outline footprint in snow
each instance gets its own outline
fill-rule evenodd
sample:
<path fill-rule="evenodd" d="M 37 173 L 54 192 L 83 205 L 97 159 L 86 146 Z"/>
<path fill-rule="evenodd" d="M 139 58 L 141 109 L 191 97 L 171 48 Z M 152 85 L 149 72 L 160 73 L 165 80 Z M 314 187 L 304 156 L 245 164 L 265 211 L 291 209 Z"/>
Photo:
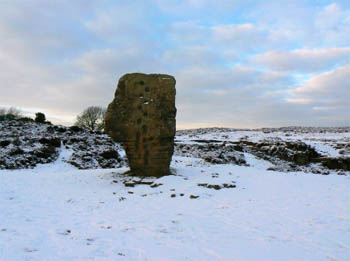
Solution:
<path fill-rule="evenodd" d="M 70 229 L 66 229 L 68 230 L 58 231 L 57 234 L 63 235 L 67 235 L 71 234 L 71 230 Z"/>
<path fill-rule="evenodd" d="M 38 250 L 34 248 L 25 248 L 24 251 L 28 253 L 37 252 Z"/>
<path fill-rule="evenodd" d="M 93 238 L 87 238 L 86 241 L 87 241 L 86 245 L 90 245 L 96 240 Z"/>

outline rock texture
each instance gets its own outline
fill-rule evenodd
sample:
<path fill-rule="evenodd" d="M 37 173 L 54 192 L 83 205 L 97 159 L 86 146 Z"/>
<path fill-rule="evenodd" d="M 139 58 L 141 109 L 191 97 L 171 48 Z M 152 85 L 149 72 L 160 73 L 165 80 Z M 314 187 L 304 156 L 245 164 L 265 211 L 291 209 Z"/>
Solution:
<path fill-rule="evenodd" d="M 105 119 L 105 130 L 115 141 L 123 143 L 128 158 L 131 171 L 133 175 L 146 176 L 162 176 L 171 173 L 169 168 L 174 149 L 175 123 L 176 110 L 175 103 L 175 78 L 169 75 L 157 74 L 148 74 L 135 73 L 131 74 L 127 74 L 120 78 L 114 99 L 108 107 Z"/>
<path fill-rule="evenodd" d="M 240 153 L 234 145 L 226 144 L 226 142 L 213 142 L 213 144 L 210 140 L 201 144 L 197 144 L 193 142 L 191 144 L 181 143 L 175 143 L 175 155 L 178 156 L 187 157 L 202 158 L 205 162 L 213 164 L 225 164 L 246 165 L 246 161 L 243 153 Z"/>
<path fill-rule="evenodd" d="M 0 121 L 0 169 L 17 169 L 34 168 L 39 164 L 46 164 L 55 162 L 58 158 L 60 153 L 64 153 L 63 161 L 80 169 L 117 168 L 127 166 L 125 157 L 118 152 L 122 152 L 122 147 L 105 134 L 99 131 L 91 131 L 74 126 L 70 127 L 58 126 L 33 122 L 26 122 L 14 120 Z"/>

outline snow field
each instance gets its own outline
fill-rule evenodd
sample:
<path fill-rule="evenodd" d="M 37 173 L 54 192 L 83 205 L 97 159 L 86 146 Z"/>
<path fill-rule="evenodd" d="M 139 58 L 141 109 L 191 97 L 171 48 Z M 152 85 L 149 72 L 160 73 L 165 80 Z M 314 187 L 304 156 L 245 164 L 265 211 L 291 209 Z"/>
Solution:
<path fill-rule="evenodd" d="M 0 261 L 40 260 L 218 260 L 350 260 L 350 176 L 330 175 L 326 176 L 300 173 L 286 173 L 265 171 L 270 163 L 245 155 L 250 167 L 227 165 L 206 165 L 200 160 L 192 158 L 173 157 L 172 167 L 175 174 L 158 179 L 145 179 L 141 181 L 157 185 L 136 184 L 132 187 L 127 187 L 139 182 L 139 178 L 126 177 L 121 174 L 128 169 L 77 170 L 62 161 L 63 156 L 55 163 L 41 166 L 32 170 L 0 171 Z M 234 184 L 236 188 L 224 188 L 217 190 L 197 185 L 208 184 L 213 185 Z M 61 155 L 69 156 L 69 152 L 63 151 Z"/>

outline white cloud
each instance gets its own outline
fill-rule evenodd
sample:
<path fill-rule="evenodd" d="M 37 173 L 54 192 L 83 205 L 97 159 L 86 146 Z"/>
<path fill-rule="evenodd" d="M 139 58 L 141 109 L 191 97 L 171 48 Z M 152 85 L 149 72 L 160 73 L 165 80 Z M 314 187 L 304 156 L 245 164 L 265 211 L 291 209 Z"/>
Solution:
<path fill-rule="evenodd" d="M 213 36 L 215 42 L 221 44 L 228 46 L 232 48 L 249 49 L 257 49 L 261 48 L 261 45 L 266 37 L 266 35 L 264 31 L 258 28 L 252 24 L 229 24 L 227 25 L 218 25 L 211 28 Z"/>
<path fill-rule="evenodd" d="M 340 6 L 336 3 L 333 3 L 325 7 L 316 15 L 315 24 L 318 27 L 324 29 L 329 29 L 337 31 L 341 29 L 342 26 L 346 26 L 349 25 L 350 12 L 347 10 L 342 10 Z"/>
<path fill-rule="evenodd" d="M 188 46 L 181 48 L 174 48 L 170 50 L 166 50 L 162 55 L 161 62 L 165 65 L 176 70 L 182 70 L 185 68 L 189 69 L 190 68 L 200 68 L 207 67 L 214 68 L 220 67 L 220 69 L 225 62 L 224 57 L 219 53 L 215 50 L 213 50 L 206 46 L 199 46 L 196 45 L 192 46 Z"/>
<path fill-rule="evenodd" d="M 291 103 L 300 104 L 305 104 L 305 105 L 313 103 L 312 102 L 312 100 L 308 98 L 304 99 L 290 98 L 286 99 L 287 101 L 287 102 Z"/>
<path fill-rule="evenodd" d="M 332 67 L 350 63 L 350 47 L 346 47 L 342 48 L 336 48 L 314 49 L 300 49 L 292 51 L 270 51 L 256 56 L 251 59 L 258 64 L 263 65 L 270 69 L 279 71 L 283 71 L 302 72 L 306 73 L 315 72 L 319 71 L 326 70 Z"/>
<path fill-rule="evenodd" d="M 254 83 L 258 80 L 260 76 L 259 72 L 250 68 L 237 66 L 231 69 L 227 68 L 204 67 L 196 66 L 198 67 L 187 68 L 184 70 L 176 73 L 178 85 L 181 90 L 190 89 L 197 89 L 200 91 L 205 91 L 219 89 L 237 89 Z"/>
<path fill-rule="evenodd" d="M 194 21 L 187 21 L 183 22 L 177 22 L 173 23 L 169 26 L 167 34 L 168 34 L 170 39 L 180 45 L 184 45 L 189 43 L 191 44 L 196 43 L 200 43 L 203 45 L 208 44 L 210 34 L 210 29 L 207 27 L 201 25 Z"/>
<path fill-rule="evenodd" d="M 315 24 L 315 30 L 320 37 L 320 39 L 326 43 L 333 44 L 345 44 L 350 42 L 350 9 L 344 10 L 336 3 L 332 3 L 321 10 L 316 16 L 314 24 Z"/>
<path fill-rule="evenodd" d="M 291 92 L 291 102 L 301 100 L 309 101 L 307 103 L 316 110 L 321 110 L 322 108 L 325 110 L 331 108 L 335 109 L 338 108 L 334 116 L 339 115 L 347 115 L 350 108 L 350 84 L 349 80 L 350 70 L 350 66 L 344 66 L 336 69 L 332 71 L 326 72 L 313 77 L 307 81 L 301 86 Z"/>
<path fill-rule="evenodd" d="M 260 28 L 255 25 L 250 23 L 242 24 L 231 24 L 209 25 L 203 25 L 196 21 L 191 20 L 189 21 L 184 21 L 172 23 L 167 29 L 166 34 L 175 46 L 174 48 L 179 46 L 187 48 L 194 45 L 204 47 L 208 49 L 215 50 L 216 53 L 225 55 L 229 58 L 233 57 L 237 58 L 239 54 L 245 53 L 251 51 L 259 50 L 266 47 L 271 42 L 269 32 L 263 28 Z"/>
<path fill-rule="evenodd" d="M 230 13 L 232 11 L 252 2 L 257 2 L 261 0 L 221 0 L 215 2 L 211 0 L 170 0 L 166 1 L 162 0 L 154 0 L 154 2 L 160 10 L 168 14 L 179 16 L 186 14 L 198 14 L 202 13 L 207 15 L 214 14 Z"/>
<path fill-rule="evenodd" d="M 152 72 L 155 70 L 160 69 L 155 58 L 149 55 L 142 49 L 130 48 L 118 49 L 103 49 L 93 50 L 83 53 L 77 57 L 71 60 L 71 64 L 78 70 L 95 77 L 102 76 L 111 75 L 115 75 L 127 73 L 133 71 L 138 72 L 136 71 Z"/>
<path fill-rule="evenodd" d="M 56 122 L 58 117 L 70 121 L 87 106 L 94 105 L 106 106 L 112 99 L 119 77 L 128 72 L 167 73 L 174 75 L 177 81 L 178 126 L 237 126 L 241 127 L 289 125 L 323 123 L 332 123 L 346 121 L 344 112 L 347 105 L 349 85 L 344 81 L 349 73 L 349 11 L 339 4 L 334 4 L 324 7 L 315 7 L 306 1 L 257 1 L 225 0 L 217 2 L 206 0 L 160 1 L 122 1 L 63 0 L 58 2 L 39 0 L 6 0 L 1 3 L 0 16 L 0 75 L 1 87 L 0 106 L 15 106 L 31 110 L 41 110 Z M 309 77 L 313 78 L 295 91 L 295 85 Z"/>
<path fill-rule="evenodd" d="M 102 39 L 106 41 L 118 41 L 123 42 L 136 40 L 143 34 L 144 30 L 150 29 L 147 22 L 146 18 L 148 14 L 144 12 L 145 4 L 136 1 L 134 2 L 127 2 L 129 3 L 122 2 L 115 6 L 109 8 L 97 9 L 96 13 L 93 17 L 88 20 L 84 22 L 84 24 L 88 30 L 96 34 Z"/>

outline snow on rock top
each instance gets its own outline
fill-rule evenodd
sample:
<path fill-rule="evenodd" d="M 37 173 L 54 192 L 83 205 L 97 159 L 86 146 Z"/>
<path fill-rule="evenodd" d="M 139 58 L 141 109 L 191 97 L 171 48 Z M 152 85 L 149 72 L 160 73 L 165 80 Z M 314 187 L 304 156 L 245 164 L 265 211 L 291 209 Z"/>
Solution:
<path fill-rule="evenodd" d="M 74 126 L 70 127 L 57 126 L 32 122 L 14 121 L 0 121 L 0 169 L 14 169 L 33 168 L 40 164 L 45 164 L 53 162 L 57 160 L 60 152 L 63 148 L 72 150 L 72 153 L 66 162 L 80 169 L 113 168 L 117 168 L 126 165 L 126 159 L 118 152 L 122 151 L 121 145 L 114 142 L 106 135 L 98 131 L 89 131 Z"/>
<path fill-rule="evenodd" d="M 198 158 L 201 165 L 218 164 L 228 164 L 248 166 L 252 166 L 251 159 L 257 158 L 269 162 L 268 170 L 287 172 L 299 171 L 318 174 L 330 174 L 334 169 L 337 174 L 348 174 L 350 170 L 350 128 L 320 128 L 289 127 L 283 128 L 250 130 L 246 129 L 210 128 L 177 131 L 174 154 L 178 160 L 188 158 Z M 80 169 L 117 168 L 128 166 L 124 151 L 121 145 L 115 142 L 103 132 L 85 130 L 74 126 L 70 127 L 57 126 L 33 122 L 13 121 L 0 121 L 0 169 L 20 169 L 33 168 L 40 164 L 46 164 L 58 161 L 62 161 Z M 59 154 L 70 152 L 63 157 Z"/>
<path fill-rule="evenodd" d="M 207 128 L 184 130 L 177 131 L 175 153 L 175 155 L 181 156 L 203 158 L 206 162 L 217 163 L 234 163 L 240 165 L 249 165 L 248 158 L 256 158 L 265 160 L 273 164 L 269 168 L 269 170 L 288 172 L 293 171 L 299 171 L 318 174 L 329 174 L 331 170 L 335 170 L 339 174 L 346 174 L 350 169 L 350 127 L 330 127 L 326 128 L 308 127 L 282 127 L 284 128 L 243 129 L 221 128 Z"/>

